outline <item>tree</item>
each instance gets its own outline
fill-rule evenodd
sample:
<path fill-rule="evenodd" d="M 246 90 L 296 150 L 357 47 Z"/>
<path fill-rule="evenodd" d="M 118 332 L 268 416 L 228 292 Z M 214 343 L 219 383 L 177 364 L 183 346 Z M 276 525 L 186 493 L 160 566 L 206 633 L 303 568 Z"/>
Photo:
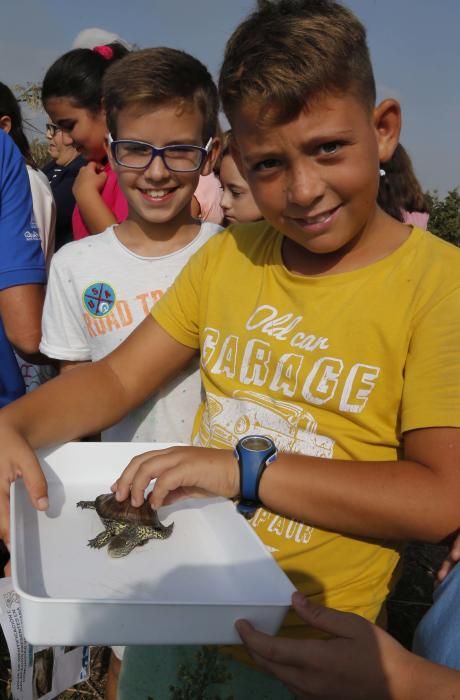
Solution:
<path fill-rule="evenodd" d="M 443 199 L 440 198 L 437 191 L 425 193 L 430 214 L 429 225 L 430 231 L 441 238 L 454 244 L 460 247 L 460 193 L 458 187 L 448 192 L 447 196 Z"/>
<path fill-rule="evenodd" d="M 24 85 L 17 84 L 13 86 L 13 91 L 18 101 L 21 105 L 26 105 L 28 109 L 34 112 L 42 112 L 43 110 L 41 99 L 41 84 L 28 82 Z M 48 149 L 48 144 L 43 138 L 43 133 L 28 119 L 23 115 L 23 122 L 29 131 L 33 134 L 33 138 L 29 140 L 32 155 L 37 166 L 41 168 L 49 161 L 50 157 Z"/>
<path fill-rule="evenodd" d="M 41 84 L 28 82 L 24 85 L 17 84 L 13 86 L 13 91 L 19 103 L 24 103 L 31 109 L 34 111 L 42 111 L 41 92 Z"/>

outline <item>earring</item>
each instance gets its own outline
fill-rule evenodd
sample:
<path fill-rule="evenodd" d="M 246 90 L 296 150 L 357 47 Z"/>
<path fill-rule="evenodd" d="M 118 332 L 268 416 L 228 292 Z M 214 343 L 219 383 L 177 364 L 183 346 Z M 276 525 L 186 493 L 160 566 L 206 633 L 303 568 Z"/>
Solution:
<path fill-rule="evenodd" d="M 386 175 L 386 171 L 382 168 L 380 168 L 379 170 L 379 174 L 382 178 L 383 177 Z"/>

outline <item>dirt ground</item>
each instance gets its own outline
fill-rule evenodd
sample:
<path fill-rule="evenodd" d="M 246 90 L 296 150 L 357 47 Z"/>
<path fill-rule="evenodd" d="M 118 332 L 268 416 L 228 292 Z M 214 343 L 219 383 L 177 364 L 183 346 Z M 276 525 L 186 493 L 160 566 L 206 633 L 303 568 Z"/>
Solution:
<path fill-rule="evenodd" d="M 388 631 L 406 647 L 410 648 L 414 631 L 419 620 L 431 605 L 434 574 L 447 552 L 447 547 L 417 543 L 408 546 L 402 559 L 401 576 L 393 594 L 387 604 L 388 622 Z M 110 651 L 107 647 L 91 647 L 91 671 L 89 680 L 74 687 L 61 694 L 57 700 L 103 700 L 104 696 L 105 682 Z M 9 700 L 10 661 L 6 644 L 0 629 L 0 700 Z"/>

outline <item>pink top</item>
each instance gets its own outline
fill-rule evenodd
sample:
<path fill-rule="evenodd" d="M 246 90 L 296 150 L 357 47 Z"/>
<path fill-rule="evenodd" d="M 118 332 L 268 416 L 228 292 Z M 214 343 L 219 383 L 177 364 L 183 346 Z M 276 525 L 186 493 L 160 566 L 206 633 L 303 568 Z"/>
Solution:
<path fill-rule="evenodd" d="M 402 210 L 403 219 L 404 223 L 411 224 L 418 227 L 426 230 L 427 228 L 429 217 L 429 212 L 410 212 Z"/>
<path fill-rule="evenodd" d="M 200 212 L 199 216 L 200 220 L 218 224 L 222 224 L 224 216 L 220 203 L 222 192 L 220 182 L 213 172 L 209 175 L 200 177 L 199 183 L 194 195 L 200 206 Z"/>
<path fill-rule="evenodd" d="M 118 223 L 126 219 L 128 212 L 128 205 L 125 197 L 119 187 L 117 177 L 113 170 L 111 169 L 109 163 L 104 167 L 103 171 L 107 173 L 107 179 L 101 193 L 102 199 L 114 215 Z M 90 233 L 80 213 L 78 206 L 76 206 L 73 211 L 72 220 L 73 237 L 76 240 L 89 236 Z"/>
<path fill-rule="evenodd" d="M 223 219 L 223 212 L 220 206 L 220 200 L 222 193 L 219 180 L 212 174 L 207 176 L 201 176 L 195 194 L 200 206 L 200 213 L 199 217 L 201 220 L 221 224 Z M 114 215 L 119 224 L 128 216 L 128 205 L 124 195 L 119 187 L 117 177 L 108 163 L 103 169 L 107 174 L 107 179 L 101 193 L 102 199 Z M 72 220 L 73 237 L 76 240 L 89 236 L 89 232 L 77 205 L 73 211 Z"/>

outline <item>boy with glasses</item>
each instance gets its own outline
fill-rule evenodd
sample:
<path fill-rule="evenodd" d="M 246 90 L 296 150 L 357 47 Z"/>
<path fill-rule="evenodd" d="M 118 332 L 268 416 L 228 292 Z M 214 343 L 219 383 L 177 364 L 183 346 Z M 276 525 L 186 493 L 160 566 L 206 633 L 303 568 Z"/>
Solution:
<path fill-rule="evenodd" d="M 211 172 L 219 147 L 215 136 L 217 121 L 217 91 L 207 70 L 199 61 L 180 51 L 158 47 L 129 54 L 108 69 L 103 87 L 109 132 L 109 159 L 129 206 L 128 218 L 117 226 L 111 226 L 100 235 L 69 243 L 53 259 L 44 310 L 41 348 L 48 356 L 60 360 L 62 370 L 70 369 L 76 364 L 100 359 L 117 347 L 148 314 L 154 303 L 162 296 L 193 253 L 221 228 L 217 225 L 193 220 L 190 211 L 190 203 L 200 175 Z M 119 422 L 102 433 L 102 439 L 110 441 L 137 441 L 190 442 L 193 418 L 200 402 L 200 378 L 195 364 L 185 369 L 179 378 Z M 188 81 L 181 80 L 185 71 Z"/>
<path fill-rule="evenodd" d="M 217 91 L 207 70 L 199 61 L 180 51 L 158 47 L 129 54 L 108 69 L 103 87 L 109 132 L 109 160 L 128 203 L 129 212 L 126 220 L 96 236 L 82 239 L 66 246 L 53 258 L 43 316 L 42 352 L 61 361 L 62 372 L 80 363 L 100 359 L 117 347 L 149 313 L 150 309 L 172 283 L 192 254 L 220 229 L 217 224 L 193 220 L 190 205 L 200 176 L 211 172 L 220 146 L 215 138 L 218 106 Z M 196 361 L 188 366 L 176 379 L 115 425 L 102 432 L 103 441 L 190 442 L 193 420 L 200 402 L 200 378 Z M 106 698 L 115 697 L 119 663 L 112 653 Z M 122 657 L 122 648 L 116 647 L 115 656 Z"/>

